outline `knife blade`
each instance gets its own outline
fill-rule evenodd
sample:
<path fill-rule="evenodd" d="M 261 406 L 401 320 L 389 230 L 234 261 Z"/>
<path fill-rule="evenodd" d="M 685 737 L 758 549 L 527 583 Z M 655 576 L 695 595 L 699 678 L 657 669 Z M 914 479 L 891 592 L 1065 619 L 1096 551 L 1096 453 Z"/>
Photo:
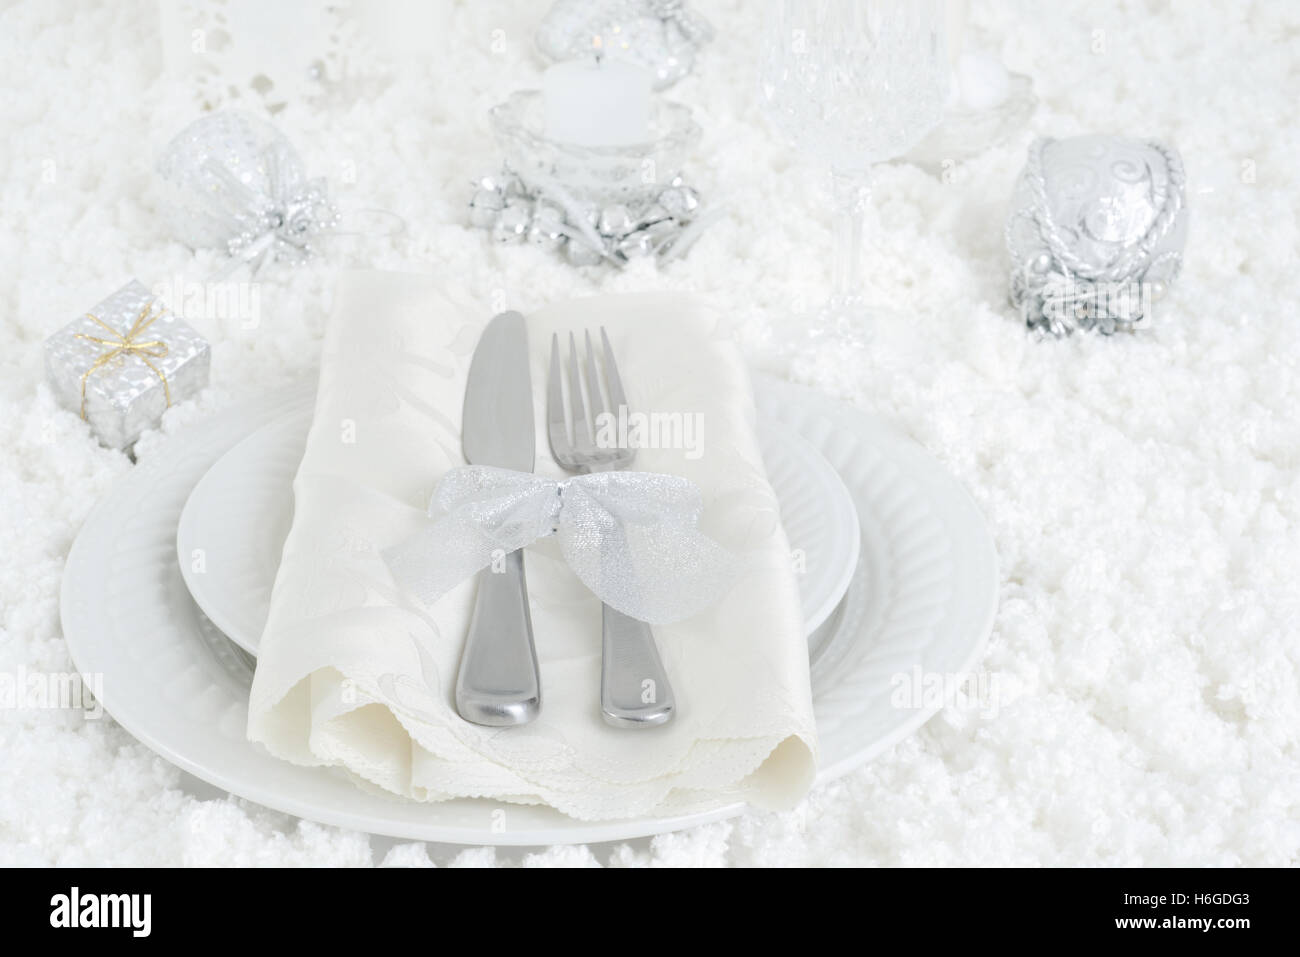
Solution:
<path fill-rule="evenodd" d="M 478 574 L 478 587 L 456 685 L 456 710 L 466 720 L 484 726 L 511 726 L 530 722 L 541 710 L 540 678 L 533 637 L 522 551 L 514 551 Z M 493 318 L 485 328 L 472 357 L 467 380 L 462 419 L 462 448 L 468 463 L 532 472 L 535 458 L 535 429 L 527 331 L 523 315 L 508 311 Z"/>
<path fill-rule="evenodd" d="M 462 422 L 462 448 L 469 463 L 531 472 L 534 468 L 535 432 L 527 332 L 524 318 L 519 312 L 505 312 L 493 318 L 484 329 L 471 360 L 464 400 Z"/>

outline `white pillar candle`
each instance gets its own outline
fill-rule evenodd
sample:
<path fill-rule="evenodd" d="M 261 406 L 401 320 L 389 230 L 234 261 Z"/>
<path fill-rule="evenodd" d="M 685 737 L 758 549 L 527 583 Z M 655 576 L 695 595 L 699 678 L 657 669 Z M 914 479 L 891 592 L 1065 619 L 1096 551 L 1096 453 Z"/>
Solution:
<path fill-rule="evenodd" d="M 626 146 L 650 140 L 649 123 L 651 76 L 649 72 L 627 62 L 595 57 L 590 60 L 578 60 L 557 64 L 546 71 L 543 78 L 545 133 L 549 139 L 590 147 Z"/>

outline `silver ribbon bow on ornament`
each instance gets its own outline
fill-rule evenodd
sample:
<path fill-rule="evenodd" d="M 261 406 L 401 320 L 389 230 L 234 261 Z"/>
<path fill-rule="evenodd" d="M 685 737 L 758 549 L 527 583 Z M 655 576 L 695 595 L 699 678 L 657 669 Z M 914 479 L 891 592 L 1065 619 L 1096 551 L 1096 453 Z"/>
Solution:
<path fill-rule="evenodd" d="M 1140 321 L 1151 314 L 1153 302 L 1163 294 L 1163 284 L 1137 280 L 1095 281 L 1083 280 L 1050 265 L 1044 272 L 1032 265 L 1012 278 L 1012 300 L 1019 303 L 1028 327 L 1060 338 L 1077 330 L 1091 330 L 1107 335 L 1120 331 L 1132 331 Z"/>
<path fill-rule="evenodd" d="M 428 605 L 500 557 L 553 534 L 566 561 L 578 578 L 603 602 L 631 617 L 657 625 L 687 619 L 715 602 L 732 586 L 742 571 L 743 561 L 697 530 L 702 503 L 698 488 L 687 479 L 663 474 L 627 471 L 591 473 L 559 481 L 529 473 L 483 466 L 466 466 L 449 471 L 439 482 L 430 500 L 429 515 L 437 521 L 427 529 L 382 554 L 397 581 Z"/>

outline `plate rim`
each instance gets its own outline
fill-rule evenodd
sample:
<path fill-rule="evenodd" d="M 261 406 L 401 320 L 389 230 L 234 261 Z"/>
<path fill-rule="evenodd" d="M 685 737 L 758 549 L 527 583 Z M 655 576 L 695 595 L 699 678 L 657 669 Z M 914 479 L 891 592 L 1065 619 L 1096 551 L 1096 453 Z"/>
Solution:
<path fill-rule="evenodd" d="M 971 590 L 985 595 L 983 613 L 979 620 L 978 635 L 954 672 L 969 675 L 985 653 L 995 622 L 1001 596 L 1001 569 L 995 542 L 987 518 L 970 492 L 932 453 L 898 426 L 882 417 L 857 408 L 809 386 L 784 380 L 764 373 L 755 373 L 756 393 L 760 386 L 776 394 L 785 393 L 788 403 L 801 402 L 819 409 L 830 419 L 843 423 L 852 418 L 870 421 L 898 453 L 922 464 L 926 484 L 944 486 L 944 495 L 931 498 L 931 503 L 943 502 L 947 511 L 965 510 L 976 521 L 982 534 L 962 544 L 973 554 L 963 567 L 982 570 L 983 583 L 973 582 Z M 870 745 L 829 765 L 819 765 L 815 786 L 832 781 L 869 762 L 891 747 L 915 733 L 948 705 L 953 694 L 946 694 L 939 704 L 915 709 L 913 716 L 877 739 Z"/>
<path fill-rule="evenodd" d="M 582 844 L 635 839 L 719 821 L 746 811 L 750 805 L 740 802 L 709 810 L 681 815 L 598 821 L 567 820 L 566 828 L 558 832 L 553 826 L 497 832 L 484 828 L 411 821 L 361 810 L 307 804 L 294 794 L 274 790 L 271 785 L 290 775 L 317 774 L 327 769 L 296 767 L 255 751 L 260 760 L 274 763 L 274 777 L 262 780 L 234 776 L 226 769 L 195 761 L 137 723 L 129 707 L 124 712 L 103 701 L 106 710 L 128 733 L 175 766 L 239 798 L 286 814 L 328 825 L 398 838 L 461 845 L 538 846 L 561 844 Z M 969 672 L 984 651 L 998 605 L 999 577 L 994 543 L 986 521 L 968 491 L 931 455 L 916 442 L 880 418 L 842 404 L 821 392 L 756 375 L 754 385 L 774 383 L 777 388 L 800 390 L 825 410 L 827 403 L 870 426 L 881 428 L 893 438 L 893 444 L 921 460 L 948 491 L 960 491 L 956 503 L 979 521 L 987 574 L 976 576 L 991 581 L 993 587 L 983 589 L 986 611 L 963 659 L 962 672 Z M 60 611 L 66 641 L 78 614 L 71 584 L 76 575 L 70 575 L 92 547 L 87 531 L 111 520 L 115 500 L 138 484 L 156 480 L 155 469 L 137 467 L 118 480 L 110 491 L 89 513 L 70 550 L 60 589 Z M 916 730 L 943 707 L 943 703 L 921 709 L 864 748 L 819 769 L 815 785 L 822 785 L 869 761 Z M 291 390 L 283 390 L 233 406 L 197 425 L 216 429 L 219 423 L 256 413 L 252 410 L 278 396 L 281 404 L 292 399 Z M 165 461 L 168 448 L 185 451 L 183 434 L 160 449 L 153 462 Z M 384 806 L 423 812 L 436 806 L 394 801 Z M 500 802 L 482 801 L 484 807 L 511 807 Z M 270 422 L 277 413 L 261 413 L 261 422 Z M 67 642 L 75 663 L 74 641 Z"/>

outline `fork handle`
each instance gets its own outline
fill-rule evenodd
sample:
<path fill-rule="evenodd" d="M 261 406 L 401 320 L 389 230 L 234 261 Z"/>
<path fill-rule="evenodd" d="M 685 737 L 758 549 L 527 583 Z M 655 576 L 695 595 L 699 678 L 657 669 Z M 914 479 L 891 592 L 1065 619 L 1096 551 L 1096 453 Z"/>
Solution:
<path fill-rule="evenodd" d="M 607 723 L 617 727 L 640 728 L 665 724 L 672 718 L 675 708 L 673 691 L 657 649 L 650 625 L 626 615 L 607 605 L 602 605 L 602 652 L 601 701 L 602 715 Z"/>
<path fill-rule="evenodd" d="M 501 570 L 487 569 L 479 573 L 477 593 L 456 684 L 456 707 L 462 718 L 476 724 L 491 726 L 512 726 L 527 723 L 537 717 L 541 705 L 540 678 L 533 637 L 522 551 L 506 554 Z"/>

